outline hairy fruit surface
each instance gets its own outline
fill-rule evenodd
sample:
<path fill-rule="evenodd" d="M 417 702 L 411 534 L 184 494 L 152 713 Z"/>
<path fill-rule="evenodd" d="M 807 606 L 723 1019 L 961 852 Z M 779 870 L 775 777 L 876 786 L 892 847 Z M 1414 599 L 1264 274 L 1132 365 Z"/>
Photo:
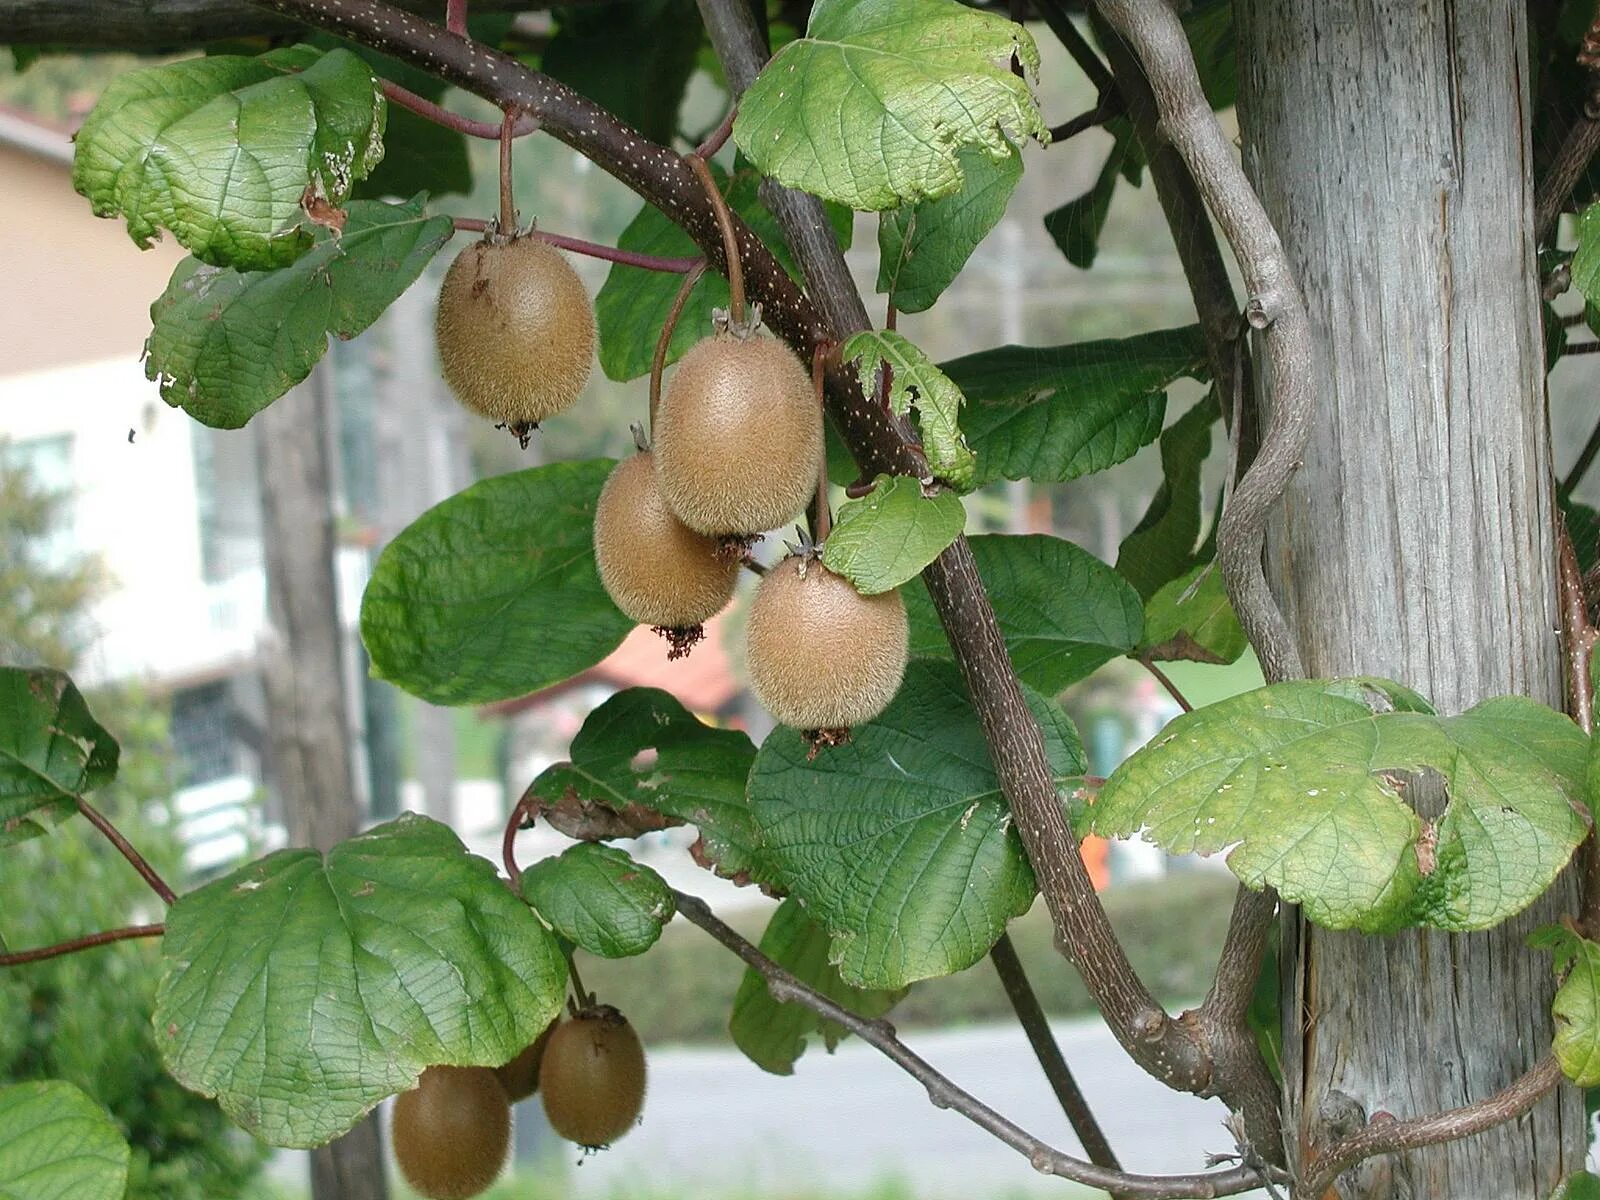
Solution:
<path fill-rule="evenodd" d="M 591 1148 L 609 1145 L 631 1129 L 642 1111 L 646 1082 L 646 1065 L 642 1046 L 630 1023 L 614 1008 L 603 1005 L 588 1009 L 558 1026 L 546 1048 L 539 1079 L 541 1098 L 552 1128 L 565 1139 Z"/>
<path fill-rule="evenodd" d="M 800 730 L 838 730 L 863 723 L 880 714 L 898 691 L 907 661 L 909 634 L 904 605 L 897 590 L 863 597 L 849 581 L 803 553 L 788 557 L 769 571 L 758 588 L 748 619 L 746 660 L 753 690 L 766 708 L 779 722 Z"/>
<path fill-rule="evenodd" d="M 595 349 L 595 321 L 590 299 L 578 275 L 558 251 L 537 237 L 525 236 L 502 242 L 487 239 L 470 245 L 455 258 L 442 285 L 436 319 L 436 337 L 443 376 L 454 394 L 468 408 L 519 433 L 571 406 L 588 380 Z"/>
<path fill-rule="evenodd" d="M 594 524 L 595 556 L 602 583 L 619 610 L 638 623 L 672 629 L 689 629 L 705 622 L 726 606 L 733 594 L 740 569 L 739 561 L 722 554 L 717 540 L 690 529 L 673 514 L 662 497 L 651 451 L 642 451 L 618 464 L 607 479 L 597 503 Z"/>
<path fill-rule="evenodd" d="M 502 1172 L 510 1142 L 511 1128 L 509 1100 L 493 1069 L 481 1067 L 432 1066 L 424 1071 L 416 1088 L 398 1096 L 394 1104 L 391 1133 L 395 1157 L 409 1185 L 429 1200 L 466 1200 L 486 1190 Z"/>
<path fill-rule="evenodd" d="M 530 1097 L 537 1089 L 539 1071 L 546 1045 L 561 1018 L 557 1017 L 534 1041 L 510 1061 L 495 1069 L 495 1073 L 506 1093 L 508 1101 L 514 1104 Z"/>
<path fill-rule="evenodd" d="M 668 385 L 655 418 L 654 449 L 656 467 L 667 503 L 686 525 L 708 535 L 753 534 L 784 526 L 799 515 L 815 493 L 824 449 L 822 413 L 807 370 L 783 342 L 760 334 L 744 338 L 721 332 L 696 344 L 681 360 Z"/>

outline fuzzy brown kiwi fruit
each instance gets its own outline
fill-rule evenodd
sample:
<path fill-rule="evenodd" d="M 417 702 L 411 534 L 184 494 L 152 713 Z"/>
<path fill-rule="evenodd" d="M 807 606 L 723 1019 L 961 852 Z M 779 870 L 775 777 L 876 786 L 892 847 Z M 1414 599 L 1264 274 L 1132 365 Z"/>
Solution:
<path fill-rule="evenodd" d="M 411 1188 L 431 1200 L 466 1200 L 486 1190 L 500 1174 L 506 1159 L 511 1133 L 510 1105 L 505 1091 L 493 1070 L 482 1067 L 433 1066 L 424 1071 L 416 1088 L 397 1096 L 393 1107 L 391 1135 L 396 1160 Z"/>
<path fill-rule="evenodd" d="M 560 1025 L 550 1037 L 540 1070 L 539 1087 L 545 1111 L 553 1129 L 564 1138 L 584 1146 L 601 1147 L 612 1143 L 632 1129 L 642 1109 L 646 1084 L 645 1056 L 639 1038 L 624 1016 L 610 1005 L 590 1006 Z"/>
<path fill-rule="evenodd" d="M 873 719 L 889 704 L 900 686 L 907 660 L 909 632 L 904 606 L 897 590 L 863 597 L 847 579 L 827 569 L 818 559 L 803 553 L 790 556 L 768 571 L 758 588 L 748 618 L 746 663 L 754 692 L 771 714 L 781 723 L 803 731 L 844 729 Z"/>
<path fill-rule="evenodd" d="M 510 1061 L 495 1069 L 495 1073 L 506 1093 L 508 1101 L 513 1104 L 528 1098 L 536 1092 L 539 1072 L 545 1048 L 561 1018 L 557 1017 L 538 1037 Z"/>
<path fill-rule="evenodd" d="M 670 631 L 696 628 L 726 606 L 733 594 L 741 567 L 738 561 L 720 553 L 717 540 L 690 529 L 673 514 L 662 497 L 651 451 L 642 451 L 620 463 L 609 476 L 598 499 L 594 522 L 595 557 L 602 582 L 618 609 L 635 621 Z"/>
<path fill-rule="evenodd" d="M 664 497 L 673 511 L 687 526 L 709 536 L 754 534 L 784 526 L 800 514 L 815 493 L 824 446 L 822 414 L 807 370 L 785 344 L 772 337 L 721 332 L 696 344 L 678 364 L 655 415 L 654 458 Z"/>
<path fill-rule="evenodd" d="M 578 275 L 557 250 L 531 234 L 507 240 L 485 239 L 468 246 L 453 261 L 442 285 L 436 319 L 436 338 L 443 377 L 464 406 L 520 434 L 572 405 L 589 377 L 595 346 L 595 324 L 592 304 Z"/>

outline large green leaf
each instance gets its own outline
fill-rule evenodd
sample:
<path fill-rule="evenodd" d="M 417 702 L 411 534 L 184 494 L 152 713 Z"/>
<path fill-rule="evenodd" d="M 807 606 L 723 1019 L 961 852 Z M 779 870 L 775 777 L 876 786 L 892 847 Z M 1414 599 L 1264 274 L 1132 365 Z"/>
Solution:
<path fill-rule="evenodd" d="M 1552 926 L 1537 931 L 1529 939 L 1529 944 L 1554 954 L 1554 970 L 1561 982 L 1552 1003 L 1555 1032 L 1553 1048 L 1565 1076 L 1578 1086 L 1588 1088 L 1600 1086 L 1600 945 L 1564 927 Z"/>
<path fill-rule="evenodd" d="M 1220 664 L 1233 663 L 1249 645 L 1227 596 L 1220 572 L 1210 564 L 1201 566 L 1161 587 L 1145 606 L 1145 630 L 1138 653 L 1154 660 L 1184 660 Z"/>
<path fill-rule="evenodd" d="M 1077 545 L 1046 535 L 981 535 L 968 539 L 1014 665 L 1022 681 L 1046 694 L 1054 695 L 1139 644 L 1143 612 L 1138 596 L 1113 570 Z M 911 630 L 911 654 L 947 657 L 952 653 L 930 598 L 920 589 L 907 589 L 905 596 Z"/>
<path fill-rule="evenodd" d="M 597 103 L 660 145 L 671 145 L 677 130 L 678 114 L 689 79 L 693 73 L 704 32 L 693 0 L 615 0 L 559 10 L 559 29 L 540 55 L 539 69 Z"/>
<path fill-rule="evenodd" d="M 77 134 L 72 182 L 101 216 L 125 215 L 130 236 L 143 248 L 165 227 L 196 257 L 209 264 L 253 270 L 286 266 L 310 246 L 302 204 L 312 200 L 338 206 L 382 158 L 385 104 L 380 85 L 365 62 L 347 49 L 321 54 L 306 46 L 256 57 L 218 56 L 192 59 L 127 73 L 111 83 Z"/>
<path fill-rule="evenodd" d="M 619 644 L 634 624 L 616 609 L 600 582 L 593 557 L 592 528 L 595 503 L 613 462 L 603 459 L 553 464 L 485 479 L 422 514 L 384 549 L 368 583 L 361 610 L 361 632 L 376 674 L 433 703 L 464 705 L 517 697 L 560 682 L 598 663 Z"/>
<path fill-rule="evenodd" d="M 565 964 L 554 938 L 486 860 L 470 855 L 448 827 L 409 813 L 321 854 L 308 850 L 281 850 L 184 896 L 170 909 L 162 948 L 167 968 L 158 992 L 154 1022 L 164 1063 L 179 1083 L 217 1100 L 238 1124 L 270 1144 L 295 1147 L 317 1146 L 348 1129 L 385 1096 L 413 1087 L 424 1066 L 439 1064 L 499 1066 L 533 1041 L 559 1011 L 566 982 Z"/>
<path fill-rule="evenodd" d="M 1205 560 L 1197 548 L 1201 526 L 1201 469 L 1212 445 L 1212 426 L 1219 418 L 1220 412 L 1214 390 L 1166 429 L 1160 440 L 1163 481 L 1138 525 L 1121 543 L 1116 568 L 1147 601 L 1163 586 L 1191 570 Z"/>
<path fill-rule="evenodd" d="M 642 865 L 621 849 L 596 843 L 578 843 L 558 856 L 548 857 L 522 873 L 522 894 L 558 934 L 589 952 L 608 959 L 642 954 L 658 940 L 662 927 L 676 912 L 672 890 L 654 870 Z"/>
<path fill-rule="evenodd" d="M 1005 346 L 969 355 L 941 366 L 967 399 L 961 426 L 978 458 L 976 481 L 980 484 L 1002 478 L 1065 481 L 1121 463 L 1160 434 L 1166 407 L 1166 389 L 1180 377 L 1206 378 L 1206 347 L 1197 325 L 1114 339 L 1050 347 Z"/>
<path fill-rule="evenodd" d="M 1008 69 L 1014 55 L 1030 72 L 1038 68 L 1038 51 L 1028 31 L 995 14 L 975 12 L 951 0 L 818 0 L 812 10 L 806 37 L 780 49 L 742 98 L 733 132 L 738 145 L 762 172 L 782 183 L 861 210 L 881 210 L 953 194 L 963 183 L 959 151 L 968 146 L 998 159 L 1013 153 L 1010 140 L 1049 136 L 1025 80 Z"/>
<path fill-rule="evenodd" d="M 1045 229 L 1071 264 L 1086 271 L 1092 267 L 1098 254 L 1100 240 L 1119 178 L 1131 163 L 1137 163 L 1132 125 L 1126 120 L 1120 118 L 1107 124 L 1107 129 L 1114 133 L 1115 140 L 1094 183 L 1088 191 L 1046 214 L 1043 220 Z"/>
<path fill-rule="evenodd" d="M 595 302 L 599 339 L 599 362 L 608 378 L 624 382 L 649 373 L 656 342 L 683 279 L 678 275 L 617 264 L 611 268 Z M 731 181 L 715 163 L 711 166 L 729 205 L 771 251 L 792 278 L 801 279 L 778 222 L 759 200 L 760 177 L 750 169 L 736 171 Z M 675 361 L 711 332 L 712 311 L 729 307 L 730 299 L 726 278 L 708 270 L 693 288 L 669 346 L 668 364 Z M 682 228 L 654 207 L 646 203 L 618 238 L 619 249 L 666 257 L 698 257 L 699 249 Z M 853 216 L 848 209 L 829 205 L 830 223 L 843 248 L 850 246 Z"/>
<path fill-rule="evenodd" d="M 960 191 L 942 198 L 896 209 L 881 216 L 878 238 L 879 252 L 878 292 L 888 294 L 891 303 L 904 312 L 920 312 L 930 308 L 961 271 L 973 252 L 999 221 L 1024 170 L 1019 152 L 997 159 L 981 151 L 965 150 L 959 155 L 964 181 Z"/>
<path fill-rule="evenodd" d="M 528 789 L 528 797 L 549 806 L 594 804 L 625 815 L 632 810 L 643 810 L 697 826 L 702 837 L 701 856 L 725 876 L 766 882 L 757 836 L 744 791 L 756 751 L 748 736 L 739 730 L 713 728 L 697 720 L 669 693 L 651 688 L 629 688 L 611 697 L 591 712 L 570 746 L 570 760 L 546 769 Z"/>
<path fill-rule="evenodd" d="M 1548 1200 L 1600 1200 L 1600 1176 L 1585 1171 L 1572 1174 L 1565 1178 Z"/>
<path fill-rule="evenodd" d="M 851 743 L 817 752 L 798 731 L 778 728 L 761 747 L 749 784 L 751 807 L 780 883 L 834 939 L 830 955 L 845 981 L 859 987 L 890 989 L 965 969 L 985 955 L 1011 918 L 1027 911 L 1036 886 L 989 758 L 983 735 L 954 664 L 913 659 L 895 701 L 878 718 L 853 730 Z M 1058 706 L 1033 694 L 1029 701 L 1041 723 L 1056 776 L 1064 780 L 1085 770 L 1077 734 Z"/>
<path fill-rule="evenodd" d="M 1581 293 L 1590 305 L 1600 304 L 1600 202 L 1587 207 L 1579 217 L 1577 225 L 1577 246 L 1571 262 L 1571 277 L 1573 286 Z"/>
<path fill-rule="evenodd" d="M 131 1152 L 115 1121 L 87 1095 L 73 1084 L 51 1080 L 0 1086 L 0 1200 L 122 1200 L 126 1187 Z"/>
<path fill-rule="evenodd" d="M 916 345 L 897 332 L 867 330 L 849 337 L 840 350 L 843 363 L 855 362 L 862 388 L 870 395 L 874 394 L 879 370 L 886 367 L 892 372 L 888 403 L 894 413 L 904 415 L 914 411 L 921 436 L 923 452 L 934 475 L 959 490 L 970 490 L 975 470 L 974 457 L 959 427 L 959 414 L 964 401 L 960 390 Z"/>
<path fill-rule="evenodd" d="M 961 535 L 967 513 L 958 495 L 941 489 L 927 496 L 920 481 L 909 477 L 880 475 L 868 495 L 841 505 L 835 525 L 824 543 L 823 563 L 831 570 L 848 578 L 860 593 L 870 595 L 888 591 L 912 579 Z"/>
<path fill-rule="evenodd" d="M 153 329 L 146 343 L 145 375 L 159 382 L 163 399 L 211 427 L 236 429 L 307 376 L 326 351 L 330 334 L 348 340 L 366 329 L 413 282 L 454 231 L 447 216 L 425 217 L 421 195 L 400 206 L 376 201 L 351 201 L 342 234 L 319 227 L 314 248 L 289 266 L 275 270 L 243 272 L 204 264 L 191 257 L 179 264 L 164 294 L 151 306 Z"/>
<path fill-rule="evenodd" d="M 1093 810 L 1096 833 L 1119 838 L 1139 832 L 1171 853 L 1230 851 L 1226 863 L 1243 883 L 1256 889 L 1271 885 L 1322 926 L 1382 931 L 1416 923 L 1456 931 L 1486 928 L 1519 911 L 1546 889 L 1588 830 L 1580 809 L 1587 744 L 1570 719 L 1518 696 L 1490 700 L 1455 718 L 1436 718 L 1417 695 L 1384 680 L 1352 679 L 1277 684 L 1225 700 L 1179 718 L 1116 771 L 1101 790 Z M 1449 804 L 1439 820 L 1425 824 L 1402 796 L 1417 775 L 1438 776 L 1447 790 Z"/>
<path fill-rule="evenodd" d="M 0 847 L 45 833 L 49 826 L 76 812 L 78 796 L 115 778 L 120 750 L 114 738 L 93 718 L 81 694 L 65 673 L 43 668 L 0 668 Z"/>
<path fill-rule="evenodd" d="M 761 1069 L 777 1075 L 792 1075 L 795 1061 L 803 1054 L 808 1036 L 819 1033 L 830 1054 L 848 1033 L 844 1027 L 795 1002 L 778 1002 L 770 995 L 764 978 L 753 969 L 747 969 L 734 1000 L 729 1027 L 735 1045 Z M 906 989 L 881 990 L 859 989 L 845 982 L 829 958 L 832 939 L 826 930 L 810 919 L 798 900 L 786 899 L 771 916 L 760 943 L 761 952 L 799 979 L 844 1008 L 870 1020 L 885 1015 L 905 994 Z"/>

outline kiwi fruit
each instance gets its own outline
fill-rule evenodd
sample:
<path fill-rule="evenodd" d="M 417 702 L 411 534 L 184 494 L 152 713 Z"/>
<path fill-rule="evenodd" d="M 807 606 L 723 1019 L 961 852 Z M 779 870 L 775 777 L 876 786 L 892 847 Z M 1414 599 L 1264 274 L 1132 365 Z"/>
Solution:
<path fill-rule="evenodd" d="M 594 551 L 601 581 L 617 607 L 632 620 L 659 628 L 671 638 L 673 631 L 694 631 L 727 605 L 733 594 L 741 567 L 737 558 L 720 553 L 718 540 L 690 529 L 671 512 L 662 496 L 652 452 L 645 449 L 620 463 L 610 474 L 599 496 L 594 519 Z"/>
<path fill-rule="evenodd" d="M 781 723 L 803 731 L 836 731 L 863 723 L 880 714 L 898 691 L 907 661 L 909 630 L 903 602 L 897 590 L 864 597 L 846 578 L 827 569 L 813 554 L 802 552 L 786 558 L 767 572 L 758 588 L 748 617 L 746 662 L 753 690 L 767 710 Z"/>
<path fill-rule="evenodd" d="M 570 407 L 589 377 L 595 348 L 595 323 L 592 304 L 576 272 L 555 248 L 531 234 L 506 240 L 493 235 L 466 247 L 451 264 L 441 289 L 436 319 L 436 338 L 443 377 L 462 404 L 524 438 L 538 423 Z"/>
<path fill-rule="evenodd" d="M 403 1175 L 414 1190 L 431 1200 L 466 1200 L 486 1190 L 498 1178 L 506 1159 L 511 1137 L 510 1103 L 494 1070 L 482 1067 L 433 1066 L 424 1070 L 416 1088 L 397 1096 L 393 1108 L 391 1132 L 395 1156 Z"/>
<path fill-rule="evenodd" d="M 646 1083 L 646 1065 L 641 1041 L 622 1013 L 607 1004 L 586 1008 L 556 1028 L 547 1044 L 540 1070 L 539 1090 L 551 1127 L 564 1139 L 596 1149 L 613 1143 L 633 1127 L 642 1109 Z"/>
<path fill-rule="evenodd" d="M 537 1089 L 539 1071 L 546 1045 L 561 1018 L 557 1017 L 538 1037 L 510 1061 L 495 1069 L 495 1073 L 505 1091 L 509 1102 L 515 1104 L 533 1095 Z"/>
<path fill-rule="evenodd" d="M 662 493 L 674 513 L 693 530 L 712 536 L 756 534 L 785 525 L 800 515 L 815 492 L 824 448 L 822 412 L 807 369 L 785 344 L 766 335 L 719 332 L 693 346 L 676 367 L 654 419 L 654 458 Z"/>

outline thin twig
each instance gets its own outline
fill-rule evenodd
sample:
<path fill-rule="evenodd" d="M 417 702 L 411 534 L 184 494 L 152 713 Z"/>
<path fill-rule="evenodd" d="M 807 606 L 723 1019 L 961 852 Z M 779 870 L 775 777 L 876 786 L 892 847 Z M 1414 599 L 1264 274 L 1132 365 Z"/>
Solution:
<path fill-rule="evenodd" d="M 449 32 L 463 37 L 467 36 L 467 24 L 468 0 L 446 0 L 446 12 L 445 27 Z"/>
<path fill-rule="evenodd" d="M 1561 351 L 1561 357 L 1600 353 L 1600 340 L 1592 340 L 1574 344 L 1568 343 Z"/>
<path fill-rule="evenodd" d="M 829 479 L 827 458 L 825 453 L 820 459 L 814 509 L 811 518 L 813 544 L 819 546 L 826 540 L 831 530 L 831 515 L 828 492 Z M 813 353 L 812 364 L 812 381 L 817 404 L 822 408 L 825 403 L 825 389 L 826 371 L 830 352 L 827 347 L 819 345 Z"/>
<path fill-rule="evenodd" d="M 1115 81 L 1110 71 L 1078 29 L 1062 0 L 1039 0 L 1040 16 L 1102 96 L 1115 87 Z"/>
<path fill-rule="evenodd" d="M 503 122 L 485 122 L 462 117 L 391 81 L 384 80 L 382 84 L 384 95 L 388 101 L 436 124 L 471 137 L 487 140 L 500 140 Z M 537 131 L 540 126 L 536 120 L 525 118 L 515 127 L 513 136 L 522 137 Z"/>
<path fill-rule="evenodd" d="M 503 865 L 509 880 L 512 891 L 521 896 L 521 872 L 515 854 L 515 836 L 524 826 L 524 819 L 528 811 L 529 798 L 526 792 L 513 807 L 504 826 L 501 845 Z"/>
<path fill-rule="evenodd" d="M 1465 1138 L 1522 1116 L 1559 1083 L 1563 1074 L 1553 1055 L 1546 1055 L 1528 1072 L 1496 1094 L 1473 1104 L 1421 1118 L 1370 1123 L 1344 1138 L 1311 1160 L 1295 1195 L 1322 1197 L 1344 1170 L 1365 1159 Z"/>
<path fill-rule="evenodd" d="M 738 240 L 727 204 L 716 184 L 705 158 L 692 153 L 685 158 L 700 181 L 713 208 L 724 244 L 725 268 L 730 290 L 730 319 L 733 329 L 742 328 L 745 320 L 745 288 Z"/>
<path fill-rule="evenodd" d="M 1560 494 L 1570 496 L 1582 481 L 1600 450 L 1600 423 L 1596 424 L 1573 466 L 1560 485 Z"/>
<path fill-rule="evenodd" d="M 692 153 L 703 160 L 709 160 L 724 146 L 730 136 L 737 113 L 737 105 L 730 107 L 724 118 L 705 138 Z"/>
<path fill-rule="evenodd" d="M 1249 293 L 1246 316 L 1253 328 L 1263 331 L 1268 348 L 1271 421 L 1253 462 L 1238 484 L 1217 531 L 1217 561 L 1236 613 L 1270 680 L 1304 678 L 1298 646 L 1267 583 L 1262 560 L 1267 518 L 1282 496 L 1309 440 L 1315 400 L 1314 348 L 1308 311 L 1279 236 L 1234 154 L 1234 149 L 1202 92 L 1187 35 L 1167 0 L 1097 0 L 1099 10 L 1139 58 L 1161 114 L 1161 128 L 1186 163 L 1233 250 Z"/>
<path fill-rule="evenodd" d="M 1147 654 L 1137 660 L 1156 681 L 1162 686 L 1184 713 L 1194 712 L 1193 706 L 1167 674 L 1155 664 Z"/>
<path fill-rule="evenodd" d="M 797 1003 L 836 1023 L 874 1047 L 923 1085 L 934 1107 L 952 1109 L 1024 1156 L 1035 1170 L 1140 1200 L 1216 1197 L 1236 1194 L 1260 1186 L 1259 1172 L 1240 1167 L 1209 1174 L 1158 1176 L 1139 1175 L 1102 1167 L 1068 1155 L 1034 1137 L 947 1078 L 901 1042 L 888 1021 L 864 1019 L 802 982 L 723 922 L 697 897 L 674 891 L 678 912 L 733 952 L 762 977 L 774 1001 Z"/>
<path fill-rule="evenodd" d="M 662 378 L 672 338 L 691 293 L 704 273 L 706 260 L 701 259 L 698 266 L 686 274 L 663 323 L 654 352 L 649 381 L 649 395 L 647 412 L 649 433 L 653 439 L 655 417 L 659 405 Z"/>
<path fill-rule="evenodd" d="M 1067 1064 L 1008 934 L 1003 934 L 990 951 L 990 957 L 1020 1025 L 1065 1115 L 1089 1159 L 1098 1166 L 1120 1170 L 1121 1165 Z M 1121 1195 L 1114 1195 L 1112 1200 L 1122 1200 Z"/>
<path fill-rule="evenodd" d="M 1594 725 L 1594 682 L 1592 676 L 1592 656 L 1600 634 L 1590 622 L 1582 573 L 1565 519 L 1557 515 L 1558 574 L 1562 632 L 1568 695 L 1568 710 L 1585 734 L 1592 736 Z M 1592 828 L 1579 851 L 1582 868 L 1582 924 L 1589 937 L 1600 936 L 1600 832 Z"/>
<path fill-rule="evenodd" d="M 699 257 L 667 257 L 643 254 L 536 229 L 525 235 L 543 240 L 559 248 L 590 257 L 657 272 L 686 274 L 704 266 L 706 259 Z M 456 217 L 454 223 L 456 230 L 463 232 L 486 232 L 495 226 L 491 222 L 478 218 Z"/>
<path fill-rule="evenodd" d="M 1566 135 L 1561 146 L 1535 191 L 1535 225 L 1536 245 L 1542 246 L 1550 242 L 1556 232 L 1558 220 L 1579 180 L 1600 147 L 1600 120 L 1593 119 L 1586 108 L 1576 119 Z"/>
<path fill-rule="evenodd" d="M 15 966 L 56 958 L 84 950 L 124 940 L 140 938 L 159 937 L 164 934 L 164 925 L 159 923 L 126 927 L 93 934 L 49 946 L 29 950 L 0 954 L 0 968 Z"/>
<path fill-rule="evenodd" d="M 1113 87 L 1101 95 L 1094 107 L 1060 125 L 1050 128 L 1051 144 L 1058 144 L 1066 141 L 1089 129 L 1099 127 L 1126 112 L 1126 105 L 1120 92 Z"/>
<path fill-rule="evenodd" d="M 107 817 L 94 808 L 87 800 L 79 796 L 76 801 L 80 811 L 117 849 L 159 897 L 170 906 L 176 902 L 177 896 L 164 880 Z"/>

